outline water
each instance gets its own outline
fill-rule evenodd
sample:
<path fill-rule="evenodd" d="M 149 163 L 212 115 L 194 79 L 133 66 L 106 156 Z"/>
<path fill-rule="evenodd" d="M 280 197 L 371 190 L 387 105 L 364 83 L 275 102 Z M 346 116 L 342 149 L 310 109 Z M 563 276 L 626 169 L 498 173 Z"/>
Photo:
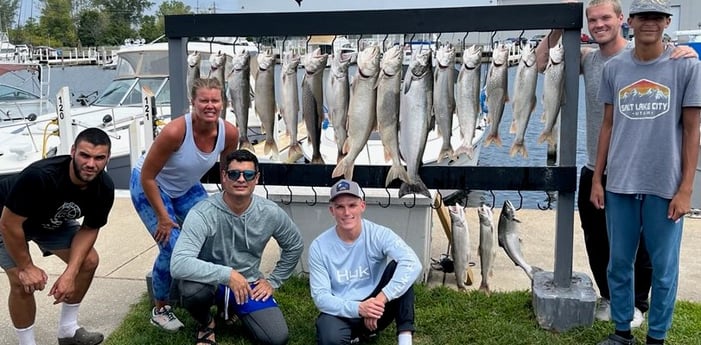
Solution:
<path fill-rule="evenodd" d="M 543 76 L 539 75 L 537 90 L 537 103 L 536 108 L 530 119 L 525 138 L 526 147 L 529 156 L 525 159 L 520 156 L 510 157 L 509 151 L 515 136 L 508 131 L 512 121 L 512 103 L 507 103 L 500 126 L 499 132 L 503 142 L 503 146 L 499 147 L 492 145 L 481 149 L 479 166 L 546 166 L 547 144 L 537 144 L 537 139 L 544 126 L 540 119 L 542 112 L 541 104 Z M 104 70 L 97 66 L 79 66 L 75 67 L 52 67 L 50 85 L 53 95 L 63 86 L 68 86 L 73 94 L 73 101 L 77 96 L 97 90 L 101 92 L 115 76 L 115 70 Z M 580 78 L 578 110 L 579 108 L 577 139 L 577 166 L 581 167 L 585 163 L 586 159 L 584 112 L 585 108 L 583 82 Z M 535 209 L 539 204 L 543 205 L 547 196 L 544 191 L 528 191 L 523 193 L 523 208 Z M 514 191 L 494 191 L 495 197 L 495 206 L 500 207 L 507 198 L 518 207 L 520 200 L 518 193 Z M 474 204 L 483 201 L 492 205 L 492 197 L 490 193 L 473 193 L 469 204 Z M 509 95 L 513 99 L 513 81 L 515 77 L 516 67 L 509 68 Z M 355 72 L 355 65 L 351 70 L 351 77 Z M 279 77 L 275 84 L 279 87 Z M 485 65 L 482 72 L 487 71 Z M 276 71 L 279 75 L 279 65 Z"/>

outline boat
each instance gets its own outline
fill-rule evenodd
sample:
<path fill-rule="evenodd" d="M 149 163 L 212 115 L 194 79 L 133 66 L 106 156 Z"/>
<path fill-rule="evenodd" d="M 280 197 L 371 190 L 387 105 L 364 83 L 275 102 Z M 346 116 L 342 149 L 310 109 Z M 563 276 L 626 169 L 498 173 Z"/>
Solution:
<path fill-rule="evenodd" d="M 168 122 L 170 118 L 170 97 L 168 43 L 151 43 L 153 44 L 133 45 L 119 50 L 115 78 L 103 91 L 90 99 L 83 99 L 84 106 L 70 107 L 70 92 L 62 89 L 57 98 L 63 97 L 65 103 L 57 102 L 62 109 L 61 113 L 57 114 L 56 110 L 36 117 L 19 119 L 10 124 L 0 127 L 0 140 L 3 144 L 0 150 L 0 176 L 16 174 L 33 161 L 55 154 L 68 153 L 75 134 L 88 127 L 96 127 L 105 130 L 112 138 L 112 155 L 107 169 L 113 172 L 112 176 L 118 188 L 128 188 L 128 178 L 132 161 L 146 149 L 152 140 L 154 133 L 149 131 Z M 198 51 L 202 54 L 201 65 L 201 76 L 207 76 L 209 71 L 209 55 L 220 51 L 228 55 L 227 72 L 231 70 L 230 58 L 234 50 L 233 45 L 209 42 L 188 42 L 187 51 Z M 144 98 L 148 98 L 152 105 L 154 122 L 145 126 Z M 260 126 L 257 116 L 249 115 L 249 128 L 254 130 Z M 230 119 L 227 114 L 227 119 L 235 122 L 233 112 Z M 146 92 L 154 97 L 146 97 Z"/>
<path fill-rule="evenodd" d="M 49 89 L 50 70 L 49 66 L 32 63 L 0 62 L 0 125 L 6 125 L 13 122 L 26 120 L 33 121 L 45 114 L 55 111 L 55 105 L 48 99 Z"/>

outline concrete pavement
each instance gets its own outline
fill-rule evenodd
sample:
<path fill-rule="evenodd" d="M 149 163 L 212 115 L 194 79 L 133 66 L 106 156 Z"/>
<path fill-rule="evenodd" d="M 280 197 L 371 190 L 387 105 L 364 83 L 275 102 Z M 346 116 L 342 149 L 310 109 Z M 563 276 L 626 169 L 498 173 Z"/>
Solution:
<path fill-rule="evenodd" d="M 108 225 L 102 229 L 95 246 L 100 256 L 100 263 L 93 284 L 81 306 L 79 323 L 89 329 L 103 332 L 107 336 L 119 326 L 132 304 L 137 303 L 146 290 L 145 276 L 150 270 L 157 252 L 155 245 L 135 213 L 128 197 L 123 192 L 119 194 L 110 216 Z M 517 213 L 523 222 L 521 235 L 524 256 L 530 264 L 553 271 L 555 211 L 522 210 Z M 701 261 L 691 251 L 701 245 L 701 220 L 686 218 L 680 272 L 678 299 L 701 302 L 701 291 L 697 287 L 701 279 Z M 530 288 L 530 281 L 520 269 L 512 264 L 500 248 L 490 285 L 497 291 L 525 290 Z M 38 344 L 55 344 L 57 323 L 60 306 L 52 304 L 52 298 L 46 296 L 47 290 L 37 293 L 37 319 L 35 326 Z M 6 304 L 9 287 L 4 272 L 0 273 L 0 344 L 17 344 L 16 336 L 12 326 Z M 43 258 L 35 244 L 30 244 L 31 252 L 35 263 L 49 274 L 49 287 L 66 267 L 57 257 Z M 475 289 L 479 286 L 478 227 L 476 208 L 468 208 L 466 214 L 470 230 L 472 258 L 476 265 L 473 269 L 476 282 L 470 288 Z M 585 273 L 591 277 L 584 248 L 578 216 L 575 216 L 573 270 Z M 447 239 L 434 214 L 431 245 L 431 258 L 439 258 L 447 249 Z M 277 258 L 278 248 L 273 243 L 266 249 L 263 272 L 269 272 Z M 444 273 L 431 270 L 429 285 L 443 284 Z M 445 284 L 455 288 L 454 274 L 445 274 Z M 499 210 L 495 209 L 495 222 L 498 221 Z M 148 316 L 144 314 L 144 322 L 148 322 Z"/>

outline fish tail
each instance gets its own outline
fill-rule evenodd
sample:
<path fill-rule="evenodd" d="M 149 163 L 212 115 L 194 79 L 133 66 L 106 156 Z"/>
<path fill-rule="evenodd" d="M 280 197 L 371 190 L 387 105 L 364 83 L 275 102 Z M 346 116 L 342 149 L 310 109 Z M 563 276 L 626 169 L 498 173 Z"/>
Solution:
<path fill-rule="evenodd" d="M 250 141 L 246 140 L 239 143 L 239 148 L 247 150 L 251 152 L 255 152 L 254 148 Z"/>
<path fill-rule="evenodd" d="M 463 144 L 455 150 L 454 154 L 455 158 L 462 154 L 467 154 L 467 155 L 471 160 L 472 158 L 473 152 L 473 148 L 471 144 Z"/>
<path fill-rule="evenodd" d="M 393 164 L 390 169 L 386 178 L 385 185 L 388 186 L 393 181 L 397 179 L 399 179 L 404 182 L 409 182 L 409 178 L 407 173 L 403 166 L 399 165 L 395 165 Z"/>
<path fill-rule="evenodd" d="M 484 142 L 484 146 L 486 147 L 493 143 L 496 145 L 501 147 L 502 146 L 502 142 L 498 134 L 488 134 L 488 135 Z"/>
<path fill-rule="evenodd" d="M 342 160 L 338 162 L 332 173 L 332 178 L 341 177 L 339 176 L 344 176 L 345 179 L 351 180 L 353 178 L 346 175 L 348 167 L 347 168 L 348 163 L 344 157 Z"/>
<path fill-rule="evenodd" d="M 437 161 L 438 163 L 442 163 L 443 159 L 447 159 L 450 161 L 454 160 L 454 153 L 452 147 L 442 148 L 438 156 Z"/>
<path fill-rule="evenodd" d="M 318 154 L 313 155 L 311 162 L 313 164 L 325 164 L 325 163 L 320 153 L 316 153 Z"/>
<path fill-rule="evenodd" d="M 424 182 L 418 179 L 412 183 L 403 182 L 400 187 L 398 194 L 400 198 L 406 195 L 416 193 L 421 194 L 431 199 L 430 193 Z"/>
<path fill-rule="evenodd" d="M 264 154 L 266 155 L 271 154 L 271 157 L 275 160 L 279 160 L 279 150 L 277 145 L 275 141 L 273 140 L 266 140 L 264 148 Z"/>
<path fill-rule="evenodd" d="M 301 148 L 299 144 L 295 143 L 296 144 L 290 145 L 288 152 L 288 157 L 286 161 L 286 163 L 293 163 L 303 157 L 303 153 Z"/>
<path fill-rule="evenodd" d="M 484 293 L 488 296 L 491 294 L 489 286 L 489 284 L 483 279 L 478 290 Z"/>
<path fill-rule="evenodd" d="M 519 143 L 515 142 L 512 146 L 510 150 L 510 156 L 513 157 L 517 154 L 520 154 L 525 158 L 529 157 L 527 151 L 523 142 Z"/>
<path fill-rule="evenodd" d="M 554 144 L 553 138 L 552 131 L 546 131 L 548 132 L 544 132 L 539 136 L 538 141 L 539 144 L 544 142 L 546 141 L 551 144 Z"/>

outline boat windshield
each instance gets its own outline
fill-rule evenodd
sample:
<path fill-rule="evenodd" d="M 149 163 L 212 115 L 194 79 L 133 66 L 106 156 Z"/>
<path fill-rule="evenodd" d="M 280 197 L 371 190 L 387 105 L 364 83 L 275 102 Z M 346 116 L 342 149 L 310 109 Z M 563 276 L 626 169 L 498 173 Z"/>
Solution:
<path fill-rule="evenodd" d="M 113 81 L 105 90 L 102 94 L 92 105 L 109 107 L 122 106 L 140 106 L 142 103 L 142 87 L 151 90 L 156 96 L 156 105 L 170 104 L 170 93 L 168 79 L 163 77 L 157 78 L 148 78 L 118 79 Z"/>
<path fill-rule="evenodd" d="M 8 85 L 0 84 L 0 102 L 10 101 L 31 100 L 36 100 L 40 98 L 40 97 L 36 95 L 18 88 L 12 87 Z"/>

